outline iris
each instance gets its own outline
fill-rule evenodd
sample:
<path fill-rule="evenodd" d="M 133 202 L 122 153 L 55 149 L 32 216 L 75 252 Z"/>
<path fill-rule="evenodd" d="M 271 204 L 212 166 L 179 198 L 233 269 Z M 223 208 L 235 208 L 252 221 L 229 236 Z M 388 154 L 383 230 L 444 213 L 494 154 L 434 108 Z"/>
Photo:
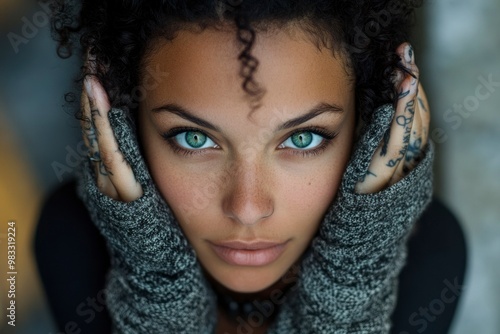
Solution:
<path fill-rule="evenodd" d="M 207 139 L 207 136 L 201 132 L 193 131 L 186 131 L 184 137 L 186 143 L 190 146 L 194 148 L 198 148 L 202 146 L 206 143 Z"/>
<path fill-rule="evenodd" d="M 291 137 L 293 144 L 299 148 L 304 148 L 310 145 L 313 140 L 313 136 L 311 132 L 296 132 L 298 133 L 294 133 Z"/>

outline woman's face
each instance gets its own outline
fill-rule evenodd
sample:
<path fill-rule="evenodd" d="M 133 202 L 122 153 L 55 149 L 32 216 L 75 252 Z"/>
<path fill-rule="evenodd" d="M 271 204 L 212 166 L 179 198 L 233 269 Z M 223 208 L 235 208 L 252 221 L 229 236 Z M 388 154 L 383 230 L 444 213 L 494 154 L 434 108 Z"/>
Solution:
<path fill-rule="evenodd" d="M 158 40 L 144 63 L 144 95 L 139 108 L 140 137 L 146 160 L 156 184 L 178 221 L 185 235 L 195 250 L 201 264 L 212 277 L 225 287 L 237 292 L 258 292 L 277 282 L 300 257 L 309 245 L 336 193 L 351 151 L 355 121 L 354 83 L 348 72 L 341 56 L 323 48 L 319 50 L 298 27 L 271 33 L 258 33 L 252 53 L 259 61 L 258 71 L 254 75 L 256 82 L 267 91 L 261 101 L 262 106 L 249 116 L 249 104 L 241 85 L 239 53 L 240 47 L 235 40 L 235 32 L 207 29 L 202 32 L 181 31 L 172 41 Z M 214 245 L 231 241 L 253 242 L 266 241 L 285 245 L 259 250 L 239 250 L 242 246 L 218 247 Z M 156 80 L 146 77 L 156 71 Z"/>

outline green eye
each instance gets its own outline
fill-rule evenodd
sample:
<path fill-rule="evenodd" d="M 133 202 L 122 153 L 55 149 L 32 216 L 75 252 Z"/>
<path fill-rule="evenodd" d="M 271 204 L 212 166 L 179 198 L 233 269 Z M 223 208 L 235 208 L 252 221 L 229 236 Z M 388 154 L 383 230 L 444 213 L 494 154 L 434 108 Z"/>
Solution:
<path fill-rule="evenodd" d="M 195 148 L 199 148 L 200 147 L 206 142 L 207 138 L 203 133 L 190 131 L 185 133 L 185 138 L 186 142 L 191 146 Z"/>
<path fill-rule="evenodd" d="M 303 148 L 308 146 L 312 142 L 313 138 L 312 134 L 309 132 L 300 132 L 292 135 L 291 137 L 293 144 L 300 148 Z"/>
<path fill-rule="evenodd" d="M 320 145 L 324 138 L 321 136 L 310 131 L 300 131 L 291 135 L 283 144 L 285 146 L 292 146 L 292 148 L 305 149 L 309 149 L 314 148 Z M 312 147 L 307 147 L 311 145 L 313 143 Z"/>
<path fill-rule="evenodd" d="M 191 149 L 206 148 L 204 146 L 208 141 L 209 145 L 206 147 L 213 147 L 215 144 L 208 136 L 201 132 L 197 131 L 186 131 L 178 134 L 175 137 L 180 146 L 186 148 Z"/>

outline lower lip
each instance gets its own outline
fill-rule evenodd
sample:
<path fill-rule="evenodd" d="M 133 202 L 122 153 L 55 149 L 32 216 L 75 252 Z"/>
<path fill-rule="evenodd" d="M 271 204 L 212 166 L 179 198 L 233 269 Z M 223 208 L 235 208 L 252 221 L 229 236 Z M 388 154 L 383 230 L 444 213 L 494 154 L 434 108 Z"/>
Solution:
<path fill-rule="evenodd" d="M 251 266 L 263 266 L 269 264 L 273 262 L 282 254 L 285 249 L 286 243 L 284 243 L 272 247 L 263 249 L 255 250 L 249 250 L 237 249 L 214 245 L 215 244 L 210 244 L 215 253 L 223 260 L 227 263 L 232 265 Z"/>

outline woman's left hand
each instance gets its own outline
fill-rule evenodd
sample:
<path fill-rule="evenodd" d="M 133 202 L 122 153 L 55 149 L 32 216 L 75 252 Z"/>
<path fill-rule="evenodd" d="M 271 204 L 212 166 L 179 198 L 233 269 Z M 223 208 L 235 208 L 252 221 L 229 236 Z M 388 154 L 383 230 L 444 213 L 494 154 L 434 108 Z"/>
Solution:
<path fill-rule="evenodd" d="M 389 333 L 391 326 L 391 318 L 396 302 L 398 277 L 406 261 L 406 243 L 415 223 L 430 203 L 433 195 L 433 175 L 434 143 L 428 140 L 429 115 L 426 98 L 417 80 L 404 71 L 399 72 L 395 83 L 399 89 L 400 97 L 397 105 L 385 104 L 376 108 L 372 120 L 363 127 L 353 151 L 334 201 L 326 213 L 308 253 L 301 262 L 300 279 L 292 289 L 296 290 L 281 308 L 276 321 L 267 331 L 274 334 L 311 332 L 318 333 Z M 403 55 L 401 65 L 418 76 L 411 49 L 405 49 L 409 46 L 406 42 L 397 49 L 398 55 Z"/>
<path fill-rule="evenodd" d="M 401 63 L 409 72 L 413 73 L 415 77 L 401 70 L 397 73 L 395 83 L 398 87 L 399 97 L 391 127 L 378 147 L 374 154 L 367 173 L 364 179 L 356 184 L 355 192 L 360 194 L 375 193 L 389 187 L 403 178 L 419 163 L 427 143 L 430 120 L 430 113 L 425 93 L 419 81 L 419 70 L 415 63 L 415 56 L 410 43 L 403 43 L 397 48 L 397 53 L 401 58 Z"/>

